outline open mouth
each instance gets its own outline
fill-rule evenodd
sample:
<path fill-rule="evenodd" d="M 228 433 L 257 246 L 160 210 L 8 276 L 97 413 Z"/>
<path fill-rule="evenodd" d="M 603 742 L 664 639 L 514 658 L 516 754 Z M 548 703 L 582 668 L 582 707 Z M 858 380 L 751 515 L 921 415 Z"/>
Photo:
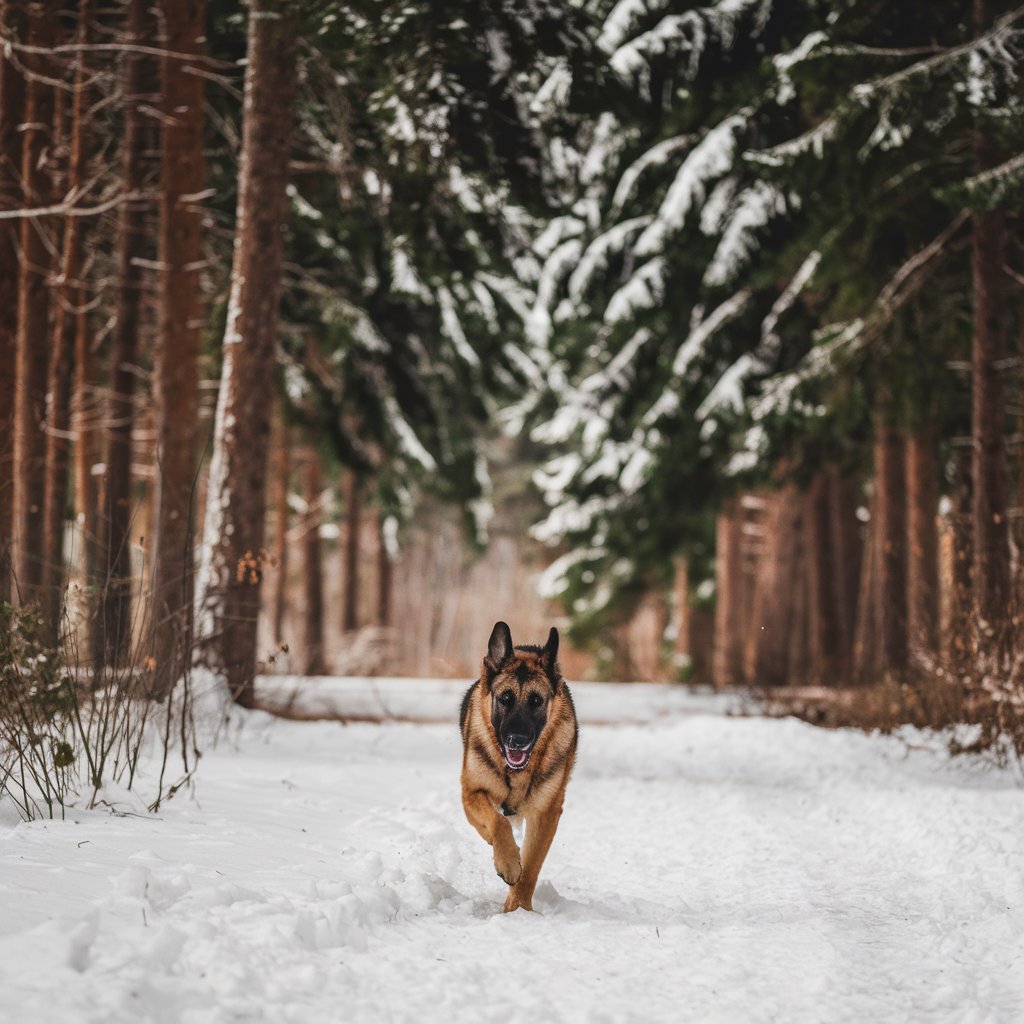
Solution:
<path fill-rule="evenodd" d="M 529 763 L 531 753 L 531 749 L 520 750 L 503 747 L 503 752 L 506 762 L 510 769 L 516 771 L 524 769 Z"/>

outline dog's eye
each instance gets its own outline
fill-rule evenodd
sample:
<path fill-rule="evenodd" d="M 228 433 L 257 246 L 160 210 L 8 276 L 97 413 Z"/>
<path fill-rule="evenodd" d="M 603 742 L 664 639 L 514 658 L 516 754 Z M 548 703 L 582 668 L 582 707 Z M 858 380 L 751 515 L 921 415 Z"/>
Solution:
<path fill-rule="evenodd" d="M 513 702 L 514 698 L 511 691 L 504 691 L 499 697 L 499 702 L 504 706 L 509 707 Z"/>
<path fill-rule="evenodd" d="M 542 698 L 537 693 L 531 693 L 528 699 L 529 706 L 534 709 L 540 707 L 543 702 Z"/>

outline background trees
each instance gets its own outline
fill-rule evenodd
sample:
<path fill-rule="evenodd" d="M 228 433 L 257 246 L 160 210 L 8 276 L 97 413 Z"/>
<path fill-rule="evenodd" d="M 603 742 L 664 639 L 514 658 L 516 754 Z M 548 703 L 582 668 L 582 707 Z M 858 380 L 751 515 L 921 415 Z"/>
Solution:
<path fill-rule="evenodd" d="M 444 646 L 473 599 L 440 604 L 464 585 L 501 593 L 505 573 L 558 600 L 595 674 L 712 674 L 721 683 L 867 682 L 1010 650 L 1017 591 L 1017 340 L 1020 336 L 1021 10 L 1008 6 L 911 4 L 882 19 L 872 4 L 635 2 L 449 5 L 440 19 L 433 4 L 167 4 L 155 13 L 134 1 L 110 8 L 4 7 L 0 192 L 0 258 L 16 273 L 17 294 L 0 324 L 16 411 L 0 435 L 0 532 L 14 554 L 11 593 L 90 635 L 95 665 L 142 659 L 162 695 L 183 672 L 198 628 L 203 657 L 246 703 L 257 666 L 293 641 L 310 667 L 353 664 L 414 634 L 402 616 L 424 615 L 423 635 Z M 287 606 L 315 608 L 306 642 L 286 635 Z M 480 583 L 469 557 L 493 541 Z M 465 543 L 454 541 L 444 509 L 463 519 Z M 413 577 L 436 604 L 405 598 Z"/>

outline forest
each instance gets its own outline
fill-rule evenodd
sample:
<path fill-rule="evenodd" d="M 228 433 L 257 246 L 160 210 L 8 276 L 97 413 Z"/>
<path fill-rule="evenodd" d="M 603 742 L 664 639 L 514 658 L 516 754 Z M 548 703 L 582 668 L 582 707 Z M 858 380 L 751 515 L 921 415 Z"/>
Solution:
<path fill-rule="evenodd" d="M 39 1024 L 437 1022 L 933 1022 L 1024 1021 L 1024 232 L 1024 7 L 988 0 L 118 0 L 0 0 L 0 1017 Z"/>
<path fill-rule="evenodd" d="M 211 672 L 247 707 L 260 673 L 472 675 L 482 639 L 472 610 L 493 590 L 533 625 L 555 618 L 572 637 L 565 656 L 580 677 L 671 680 L 807 692 L 829 712 L 881 692 L 875 712 L 910 720 L 1014 721 L 1020 701 L 1022 255 L 1018 231 L 1024 176 L 1021 56 L 1024 9 L 980 0 L 958 4 L 729 0 L 699 6 L 668 0 L 407 3 L 232 0 L 3 3 L 0 95 L 0 595 L 10 635 L 8 658 L 51 649 L 94 687 L 126 670 L 160 701 L 197 665 Z"/>

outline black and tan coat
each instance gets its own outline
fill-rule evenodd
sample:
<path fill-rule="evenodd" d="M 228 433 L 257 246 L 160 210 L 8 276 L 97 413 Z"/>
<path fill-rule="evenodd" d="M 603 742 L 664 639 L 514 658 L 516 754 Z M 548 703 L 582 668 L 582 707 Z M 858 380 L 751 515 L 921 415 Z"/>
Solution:
<path fill-rule="evenodd" d="M 492 631 L 479 680 L 471 686 L 463 699 L 460 720 L 463 741 L 462 798 L 468 820 L 492 847 L 496 872 L 510 887 L 504 910 L 532 909 L 532 899 L 538 876 L 556 831 L 576 753 L 578 732 L 573 700 L 557 666 L 558 632 L 552 627 L 546 646 L 513 646 L 509 626 L 499 621 Z M 522 852 L 516 842 L 510 821 L 524 820 L 526 831 Z"/>

